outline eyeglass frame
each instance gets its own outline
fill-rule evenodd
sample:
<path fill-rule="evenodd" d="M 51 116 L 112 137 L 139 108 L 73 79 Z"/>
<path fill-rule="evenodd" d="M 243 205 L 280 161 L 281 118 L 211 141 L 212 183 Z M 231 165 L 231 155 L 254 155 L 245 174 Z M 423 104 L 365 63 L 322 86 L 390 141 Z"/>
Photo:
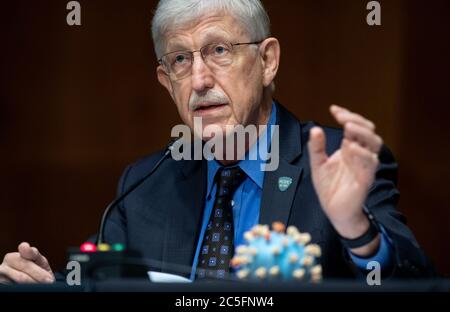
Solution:
<path fill-rule="evenodd" d="M 211 45 L 223 43 L 224 44 L 229 44 L 231 47 L 231 51 L 229 52 L 233 52 L 235 46 L 249 45 L 253 45 L 254 44 L 258 45 L 264 42 L 267 39 L 263 39 L 263 40 L 252 42 L 247 42 L 233 43 L 225 41 L 221 42 L 215 42 L 205 45 L 199 49 L 197 50 L 181 50 L 169 52 L 163 55 L 157 60 L 158 64 L 164 67 L 164 71 L 166 75 L 170 76 L 170 74 L 166 69 L 167 65 L 164 64 L 163 59 L 166 56 L 170 54 L 178 52 L 189 53 L 191 57 L 191 71 L 194 60 L 194 53 L 199 51 L 203 61 L 205 61 L 205 58 L 202 52 L 203 49 Z M 190 75 L 187 75 L 186 77 L 175 79 L 177 80 L 181 80 L 186 78 Z"/>

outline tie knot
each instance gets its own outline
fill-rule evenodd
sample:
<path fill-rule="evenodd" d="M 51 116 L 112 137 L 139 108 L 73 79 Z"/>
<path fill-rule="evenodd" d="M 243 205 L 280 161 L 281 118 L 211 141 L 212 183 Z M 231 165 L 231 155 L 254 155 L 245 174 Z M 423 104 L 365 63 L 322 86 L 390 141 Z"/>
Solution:
<path fill-rule="evenodd" d="M 235 191 L 243 181 L 247 175 L 243 172 L 241 168 L 237 167 L 233 167 L 231 168 L 225 168 L 219 171 L 218 178 L 218 196 L 227 196 L 231 197 Z"/>

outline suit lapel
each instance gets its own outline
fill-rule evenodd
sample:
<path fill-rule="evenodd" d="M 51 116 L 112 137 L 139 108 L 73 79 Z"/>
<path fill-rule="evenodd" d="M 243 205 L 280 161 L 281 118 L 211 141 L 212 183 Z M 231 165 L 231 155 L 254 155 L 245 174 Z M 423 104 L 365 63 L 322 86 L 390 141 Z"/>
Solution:
<path fill-rule="evenodd" d="M 287 225 L 295 196 L 302 177 L 303 167 L 294 164 L 296 160 L 300 157 L 302 150 L 301 131 L 299 122 L 288 112 L 280 105 L 276 102 L 277 108 L 277 120 L 276 124 L 279 125 L 279 140 L 280 162 L 277 171 L 265 172 L 262 201 L 259 220 L 260 224 L 271 224 L 275 221 L 279 221 Z M 286 181 L 292 181 L 288 187 L 286 190 Z"/>
<path fill-rule="evenodd" d="M 276 221 L 286 224 L 288 223 L 291 208 L 302 173 L 303 169 L 299 167 L 292 165 L 283 160 L 280 162 L 278 170 L 271 172 L 266 172 L 264 181 L 263 192 L 260 215 L 260 224 L 267 224 L 269 225 Z M 280 183 L 286 178 L 292 179 L 291 185 L 284 191 L 280 190 Z"/>

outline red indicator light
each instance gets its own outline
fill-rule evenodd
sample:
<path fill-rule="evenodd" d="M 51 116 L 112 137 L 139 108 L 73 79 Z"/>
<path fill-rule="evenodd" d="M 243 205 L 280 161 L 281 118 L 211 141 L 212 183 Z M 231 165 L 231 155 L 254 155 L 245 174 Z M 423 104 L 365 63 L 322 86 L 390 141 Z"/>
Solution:
<path fill-rule="evenodd" d="M 95 252 L 96 250 L 96 245 L 88 242 L 87 242 L 83 244 L 82 244 L 80 248 L 81 251 L 84 252 Z"/>

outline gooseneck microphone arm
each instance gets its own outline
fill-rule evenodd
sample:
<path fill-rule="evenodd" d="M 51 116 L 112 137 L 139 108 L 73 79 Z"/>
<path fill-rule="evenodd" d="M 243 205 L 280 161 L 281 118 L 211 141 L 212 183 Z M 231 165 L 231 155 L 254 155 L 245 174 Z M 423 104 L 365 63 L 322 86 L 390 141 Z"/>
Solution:
<path fill-rule="evenodd" d="M 108 217 L 111 211 L 125 198 L 139 186 L 151 176 L 168 157 L 173 149 L 173 144 L 178 140 L 174 138 L 167 146 L 163 155 L 159 160 L 147 174 L 133 184 L 127 189 L 119 196 L 110 203 L 105 209 L 102 216 L 96 242 L 97 245 L 104 243 L 104 237 L 105 225 Z"/>

